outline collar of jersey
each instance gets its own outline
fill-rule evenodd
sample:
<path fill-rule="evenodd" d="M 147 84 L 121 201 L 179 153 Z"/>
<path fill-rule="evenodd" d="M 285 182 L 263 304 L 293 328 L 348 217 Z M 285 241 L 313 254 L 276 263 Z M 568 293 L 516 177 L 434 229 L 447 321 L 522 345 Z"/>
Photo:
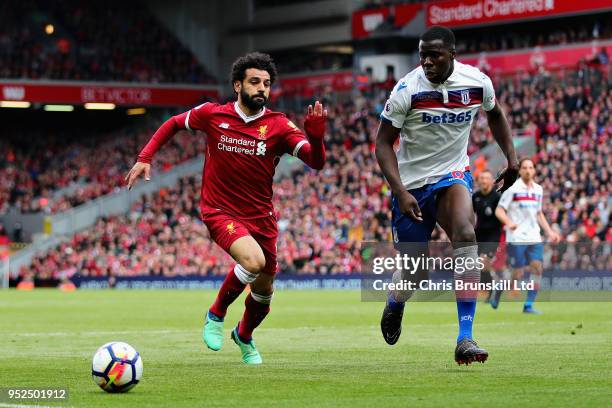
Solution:
<path fill-rule="evenodd" d="M 531 186 L 531 187 L 526 184 L 522 179 L 520 176 L 517 180 L 519 182 L 521 187 L 528 190 L 528 191 L 535 190 L 535 183 L 532 179 Z"/>
<path fill-rule="evenodd" d="M 266 107 L 262 108 L 260 112 L 256 114 L 251 116 L 247 116 L 240 108 L 237 101 L 234 104 L 235 111 L 237 112 L 239 116 L 243 119 L 245 123 L 248 123 L 257 119 L 263 116 L 265 112 L 265 108 Z"/>

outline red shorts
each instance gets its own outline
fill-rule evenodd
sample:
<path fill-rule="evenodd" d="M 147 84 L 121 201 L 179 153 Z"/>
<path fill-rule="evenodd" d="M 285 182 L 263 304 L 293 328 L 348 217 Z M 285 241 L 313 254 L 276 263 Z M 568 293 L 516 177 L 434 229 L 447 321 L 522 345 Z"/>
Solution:
<path fill-rule="evenodd" d="M 266 262 L 263 273 L 273 275 L 277 273 L 277 250 L 278 228 L 275 217 L 271 216 L 253 219 L 242 220 L 223 212 L 219 211 L 202 216 L 202 218 L 208 229 L 213 240 L 224 250 L 229 254 L 231 245 L 238 239 L 245 236 L 252 236 L 263 250 Z"/>

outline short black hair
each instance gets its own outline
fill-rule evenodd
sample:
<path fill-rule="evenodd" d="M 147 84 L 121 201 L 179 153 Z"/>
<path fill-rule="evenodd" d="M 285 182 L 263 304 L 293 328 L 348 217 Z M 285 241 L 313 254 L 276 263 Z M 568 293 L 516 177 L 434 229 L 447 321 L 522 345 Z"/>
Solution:
<path fill-rule="evenodd" d="M 451 49 L 455 47 L 455 37 L 453 31 L 445 27 L 441 26 L 431 26 L 426 32 L 421 35 L 420 40 L 427 41 L 442 40 L 443 43 Z"/>
<path fill-rule="evenodd" d="M 235 81 L 242 82 L 246 76 L 246 70 L 252 68 L 267 71 L 270 76 L 271 83 L 274 83 L 277 76 L 277 70 L 273 60 L 270 55 L 258 52 L 251 52 L 237 59 L 232 65 L 231 78 L 231 84 L 233 85 Z"/>

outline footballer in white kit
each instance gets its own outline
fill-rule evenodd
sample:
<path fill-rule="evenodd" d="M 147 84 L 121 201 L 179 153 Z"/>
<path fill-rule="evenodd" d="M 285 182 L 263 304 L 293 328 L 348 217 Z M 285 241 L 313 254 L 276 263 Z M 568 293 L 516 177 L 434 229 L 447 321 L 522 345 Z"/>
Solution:
<path fill-rule="evenodd" d="M 472 180 L 467 152 L 471 124 L 481 106 L 485 111 L 492 133 L 505 155 L 509 165 L 497 181 L 504 181 L 503 190 L 513 184 L 518 174 L 518 161 L 513 147 L 509 125 L 495 98 L 494 89 L 490 79 L 476 68 L 455 61 L 455 38 L 451 30 L 440 26 L 433 26 L 424 33 L 419 44 L 420 66 L 402 78 L 394 88 L 383 110 L 376 140 L 376 156 L 380 167 L 393 193 L 392 223 L 393 237 L 397 249 L 416 257 L 423 245 L 401 245 L 408 243 L 427 243 L 437 222 L 443 228 L 452 242 L 455 258 L 473 259 L 470 263 L 474 265 L 478 256 L 474 227 L 474 219 L 471 196 Z M 454 360 L 459 364 L 469 364 L 475 361 L 484 362 L 488 357 L 487 351 L 479 347 L 472 338 L 472 326 L 475 312 L 477 291 L 473 290 L 456 291 L 459 327 Z M 413 293 L 409 291 L 390 291 L 380 324 L 383 337 L 388 344 L 395 344 L 400 336 L 404 305 Z M 480 270 L 475 269 L 454 274 L 455 281 L 480 282 Z M 412 279 L 398 270 L 393 279 Z M 400 141 L 398 154 L 392 148 L 399 137 Z"/>
<path fill-rule="evenodd" d="M 535 288 L 528 291 L 526 301 L 523 308 L 524 313 L 541 314 L 533 306 L 540 285 L 543 267 L 543 247 L 540 228 L 541 226 L 553 243 L 559 242 L 559 236 L 550 227 L 542 211 L 543 190 L 541 186 L 534 181 L 535 167 L 532 159 L 521 159 L 519 167 L 520 178 L 507 190 L 503 193 L 496 209 L 495 214 L 504 226 L 506 232 L 507 252 L 509 263 L 513 271 L 513 278 L 518 279 L 523 276 L 524 268 L 529 266 L 531 270 L 530 280 L 534 282 Z M 490 303 L 493 308 L 497 309 L 502 291 L 496 291 Z"/>

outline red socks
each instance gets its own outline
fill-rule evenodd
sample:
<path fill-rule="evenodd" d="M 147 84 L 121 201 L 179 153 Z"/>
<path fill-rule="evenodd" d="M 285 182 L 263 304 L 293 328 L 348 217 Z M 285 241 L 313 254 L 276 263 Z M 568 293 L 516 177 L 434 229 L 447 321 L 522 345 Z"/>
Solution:
<path fill-rule="evenodd" d="M 210 310 L 211 313 L 221 319 L 225 317 L 229 306 L 237 299 L 244 290 L 247 284 L 252 283 L 257 276 L 250 273 L 244 269 L 241 265 L 237 264 L 227 275 Z M 241 339 L 247 342 L 251 340 L 254 329 L 260 325 L 270 311 L 270 303 L 272 298 L 272 294 L 267 296 L 255 294 L 251 292 L 247 296 L 245 302 L 245 311 L 241 320 L 238 326 L 238 334 Z"/>
<path fill-rule="evenodd" d="M 241 340 L 246 341 L 250 341 L 252 338 L 252 334 L 255 328 L 259 326 L 261 322 L 265 319 L 270 310 L 270 303 L 273 295 L 266 296 L 258 295 L 251 292 L 248 295 L 245 301 L 246 308 L 242 318 L 238 326 L 238 334 Z"/>
<path fill-rule="evenodd" d="M 229 305 L 235 301 L 238 296 L 242 293 L 246 286 L 236 275 L 234 270 L 241 265 L 237 265 L 231 269 L 227 275 L 219 291 L 216 299 L 209 311 L 220 318 L 224 318 L 227 312 Z"/>

